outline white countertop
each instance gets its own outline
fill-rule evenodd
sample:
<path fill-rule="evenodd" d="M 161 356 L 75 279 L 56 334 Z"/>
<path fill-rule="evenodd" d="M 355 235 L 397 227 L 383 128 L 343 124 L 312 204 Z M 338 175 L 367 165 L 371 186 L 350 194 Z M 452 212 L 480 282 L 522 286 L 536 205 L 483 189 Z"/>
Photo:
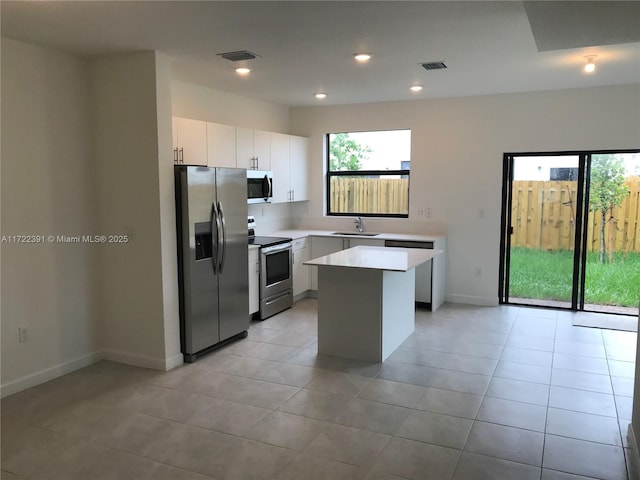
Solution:
<path fill-rule="evenodd" d="M 341 230 L 316 230 L 294 229 L 283 230 L 267 234 L 274 236 L 289 237 L 294 239 L 312 236 L 334 237 L 343 238 L 355 238 L 387 240 L 429 241 L 437 241 L 445 238 L 445 235 L 416 234 L 406 233 L 379 233 L 376 235 L 357 235 L 355 231 L 352 233 L 348 233 Z M 337 235 L 336 232 L 345 233 L 344 235 Z"/>
<path fill-rule="evenodd" d="M 308 265 L 340 267 L 370 269 L 392 271 L 406 271 L 428 261 L 443 252 L 440 250 L 418 249 L 408 248 L 391 248 L 367 246 L 358 246 L 313 259 L 303 262 L 303 264 Z"/>

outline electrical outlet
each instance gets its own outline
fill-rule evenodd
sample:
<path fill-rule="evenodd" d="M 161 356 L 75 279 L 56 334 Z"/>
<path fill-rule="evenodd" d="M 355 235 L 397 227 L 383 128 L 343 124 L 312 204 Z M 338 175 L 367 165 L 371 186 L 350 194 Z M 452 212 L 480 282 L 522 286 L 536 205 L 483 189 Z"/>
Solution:
<path fill-rule="evenodd" d="M 420 216 L 424 216 L 424 210 L 422 209 L 418 209 L 417 213 L 419 217 Z"/>
<path fill-rule="evenodd" d="M 20 343 L 24 343 L 28 341 L 28 332 L 27 328 L 19 328 L 19 341 Z"/>
<path fill-rule="evenodd" d="M 432 216 L 432 209 L 429 207 L 427 207 L 426 210 L 426 216 L 427 218 L 431 218 Z"/>
<path fill-rule="evenodd" d="M 475 276 L 477 277 L 481 277 L 482 273 L 482 271 L 481 267 L 476 267 L 475 272 Z"/>

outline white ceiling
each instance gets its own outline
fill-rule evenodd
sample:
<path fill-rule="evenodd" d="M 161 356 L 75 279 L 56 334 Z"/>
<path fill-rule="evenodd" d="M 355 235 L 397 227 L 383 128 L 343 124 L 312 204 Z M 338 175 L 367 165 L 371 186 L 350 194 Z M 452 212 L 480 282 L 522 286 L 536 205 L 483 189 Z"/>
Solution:
<path fill-rule="evenodd" d="M 450 1 L 255 1 L 151 1 L 1 1 L 2 36 L 60 49 L 88 57 L 137 50 L 158 50 L 171 56 L 173 77 L 224 91 L 289 106 L 356 103 L 489 94 L 623 84 L 640 83 L 640 2 L 552 2 L 522 2 Z M 239 77 L 233 70 L 238 64 L 219 58 L 218 53 L 247 49 L 261 56 L 246 63 L 254 70 L 248 77 Z M 597 72 L 587 76 L 581 69 L 587 55 L 596 55 Z M 373 60 L 367 65 L 357 65 L 351 54 L 361 51 L 373 53 Z M 418 63 L 444 60 L 447 70 L 425 71 Z M 408 90 L 411 84 L 423 84 L 424 90 L 416 95 Z M 321 102 L 312 96 L 316 91 L 325 91 L 329 97 Z"/>

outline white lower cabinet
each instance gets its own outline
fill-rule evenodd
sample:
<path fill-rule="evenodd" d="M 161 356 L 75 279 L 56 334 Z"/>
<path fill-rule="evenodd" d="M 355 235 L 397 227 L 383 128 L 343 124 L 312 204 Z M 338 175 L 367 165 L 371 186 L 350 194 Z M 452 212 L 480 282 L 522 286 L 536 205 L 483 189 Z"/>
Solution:
<path fill-rule="evenodd" d="M 307 238 L 300 238 L 293 241 L 293 295 L 295 300 L 297 296 L 304 294 L 311 289 L 311 266 L 303 265 L 303 262 L 311 258 L 310 253 L 309 242 Z"/>
<path fill-rule="evenodd" d="M 330 237 L 315 236 L 309 237 L 311 240 L 311 259 L 331 254 L 345 249 L 345 240 L 341 237 Z M 318 290 L 317 271 L 317 266 L 311 266 L 311 289 L 316 291 Z"/>
<path fill-rule="evenodd" d="M 259 248 L 249 248 L 248 253 L 248 263 L 249 285 L 249 314 L 253 314 L 259 310 Z"/>
<path fill-rule="evenodd" d="M 370 238 L 355 238 L 315 236 L 309 238 L 311 241 L 311 259 L 316 258 L 360 245 L 371 246 L 380 246 L 384 247 L 385 240 L 378 240 Z M 311 268 L 311 290 L 318 290 L 317 273 L 317 267 L 313 266 Z"/>

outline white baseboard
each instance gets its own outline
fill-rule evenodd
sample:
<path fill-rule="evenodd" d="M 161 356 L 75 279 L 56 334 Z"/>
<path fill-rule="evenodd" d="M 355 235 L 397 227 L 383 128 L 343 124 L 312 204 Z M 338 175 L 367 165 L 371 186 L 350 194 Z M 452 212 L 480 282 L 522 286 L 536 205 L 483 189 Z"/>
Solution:
<path fill-rule="evenodd" d="M 450 294 L 445 295 L 445 301 L 452 303 L 465 304 L 481 306 L 499 306 L 498 297 L 484 297 L 464 295 Z"/>
<path fill-rule="evenodd" d="M 158 358 L 111 350 L 103 350 L 103 358 L 107 360 L 134 366 L 152 369 L 162 371 L 166 370 L 168 359 Z"/>
<path fill-rule="evenodd" d="M 101 360 L 107 360 L 130 365 L 163 371 L 167 371 L 177 367 L 183 364 L 183 357 L 181 353 L 164 359 L 160 359 L 144 356 L 109 350 L 102 350 L 81 357 L 64 362 L 60 364 L 25 376 L 16 380 L 0 385 L 0 399 L 38 385 L 85 367 L 95 363 Z"/>
<path fill-rule="evenodd" d="M 0 385 L 0 397 L 5 397 L 46 382 L 97 362 L 103 359 L 103 352 L 95 352 L 62 363 L 25 376 L 16 380 Z"/>
<path fill-rule="evenodd" d="M 182 353 L 175 355 L 166 359 L 165 360 L 165 366 L 164 371 L 168 371 L 181 365 L 184 363 L 184 358 Z"/>
<path fill-rule="evenodd" d="M 628 431 L 627 436 L 629 443 L 629 451 L 631 463 L 630 467 L 632 471 L 629 472 L 629 476 L 630 480 L 636 479 L 640 477 L 640 457 L 637 440 L 635 437 L 634 431 L 631 422 L 628 427 Z"/>
<path fill-rule="evenodd" d="M 315 291 L 307 290 L 293 297 L 293 303 L 295 303 L 306 298 L 317 298 L 317 291 Z"/>

